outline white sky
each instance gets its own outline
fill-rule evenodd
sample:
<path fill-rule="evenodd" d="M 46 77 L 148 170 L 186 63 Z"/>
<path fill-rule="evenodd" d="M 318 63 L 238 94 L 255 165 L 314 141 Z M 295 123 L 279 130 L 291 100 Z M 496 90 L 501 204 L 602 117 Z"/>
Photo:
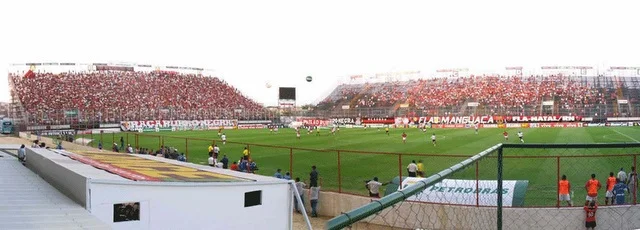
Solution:
<path fill-rule="evenodd" d="M 0 69 L 11 63 L 47 61 L 56 62 L 93 62 L 116 61 L 201 67 L 215 69 L 219 75 L 253 99 L 266 105 L 277 104 L 277 86 L 293 86 L 298 88 L 298 104 L 313 102 L 328 94 L 340 76 L 365 73 L 418 70 L 429 72 L 439 68 L 466 68 L 503 70 L 505 66 L 577 65 L 604 66 L 640 66 L 639 1 L 575 1 L 571 0 L 501 1 L 346 1 L 311 1 L 297 0 L 285 1 L 245 0 L 215 1 L 122 1 L 9 0 L 0 2 Z M 0 74 L 0 101 L 10 101 L 6 75 Z M 315 78 L 311 84 L 303 80 L 308 74 Z M 274 87 L 266 89 L 265 82 L 271 82 Z"/>

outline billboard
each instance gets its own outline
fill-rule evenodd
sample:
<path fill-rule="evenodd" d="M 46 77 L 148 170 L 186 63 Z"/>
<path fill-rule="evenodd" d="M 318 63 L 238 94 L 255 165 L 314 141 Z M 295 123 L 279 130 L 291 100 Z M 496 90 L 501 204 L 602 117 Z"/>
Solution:
<path fill-rule="evenodd" d="M 282 100 L 296 100 L 296 88 L 294 87 L 280 87 L 279 90 L 279 99 Z"/>

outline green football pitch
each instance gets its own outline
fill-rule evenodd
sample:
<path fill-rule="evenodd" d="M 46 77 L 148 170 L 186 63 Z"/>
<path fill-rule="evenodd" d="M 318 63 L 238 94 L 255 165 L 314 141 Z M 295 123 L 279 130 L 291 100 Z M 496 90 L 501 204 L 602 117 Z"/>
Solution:
<path fill-rule="evenodd" d="M 413 160 L 423 160 L 427 176 L 438 172 L 499 143 L 519 143 L 516 133 L 523 130 L 525 143 L 631 143 L 640 142 L 640 129 L 636 127 L 591 127 L 587 128 L 565 128 L 507 129 L 511 138 L 506 142 L 502 136 L 503 129 L 480 129 L 478 135 L 471 129 L 430 129 L 425 132 L 415 129 L 391 129 L 388 136 L 385 131 L 374 128 L 364 129 L 342 129 L 335 135 L 329 134 L 328 130 L 321 130 L 319 136 L 313 133 L 302 132 L 301 138 L 297 139 L 294 129 L 281 129 L 276 135 L 265 129 L 251 130 L 224 130 L 228 141 L 224 146 L 215 131 L 191 131 L 148 133 L 140 134 L 132 133 L 102 134 L 103 143 L 110 143 L 113 139 L 119 144 L 120 135 L 133 145 L 138 134 L 138 146 L 155 150 L 161 145 L 176 148 L 181 152 L 188 152 L 188 161 L 197 164 L 206 164 L 208 156 L 207 147 L 215 140 L 223 155 L 227 155 L 231 162 L 241 158 L 243 149 L 248 146 L 253 160 L 257 162 L 259 169 L 256 173 L 271 176 L 279 169 L 286 172 L 291 170 L 293 177 L 308 181 L 311 165 L 316 165 L 322 179 L 323 189 L 363 195 L 368 194 L 363 182 L 377 176 L 384 183 L 401 174 L 406 177 L 406 166 Z M 582 201 L 585 194 L 584 184 L 592 172 L 604 184 L 609 172 L 617 173 L 622 166 L 627 172 L 634 163 L 634 154 L 640 154 L 639 148 L 622 149 L 505 149 L 504 180 L 527 180 L 529 184 L 525 197 L 525 206 L 556 206 L 556 179 L 559 174 L 566 174 L 571 182 L 576 201 Z M 478 163 L 477 178 L 491 180 L 496 179 L 496 158 L 487 158 Z M 475 165 L 455 174 L 452 178 L 467 179 L 476 179 Z M 437 135 L 437 146 L 432 145 L 430 139 L 431 134 Z M 407 143 L 402 143 L 401 132 L 407 132 Z M 93 135 L 92 139 L 99 140 L 99 135 Z M 109 149 L 110 145 L 106 144 L 104 149 Z"/>

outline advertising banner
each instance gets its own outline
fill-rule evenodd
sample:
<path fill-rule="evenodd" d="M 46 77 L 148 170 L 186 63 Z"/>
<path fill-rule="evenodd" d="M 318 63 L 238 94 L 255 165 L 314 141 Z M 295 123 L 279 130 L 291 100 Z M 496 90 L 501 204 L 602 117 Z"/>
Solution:
<path fill-rule="evenodd" d="M 76 133 L 76 131 L 71 129 L 66 129 L 68 130 L 45 130 L 37 131 L 39 135 L 44 136 L 49 136 L 66 135 L 75 135 Z"/>
<path fill-rule="evenodd" d="M 296 118 L 296 121 L 302 123 L 302 125 L 309 126 L 328 126 L 330 125 L 330 121 L 329 120 L 313 118 Z"/>
<path fill-rule="evenodd" d="M 269 124 L 273 123 L 269 120 L 239 120 L 238 122 L 239 126 L 241 124 Z"/>
<path fill-rule="evenodd" d="M 267 125 L 261 124 L 239 124 L 238 127 L 238 129 L 262 129 L 266 127 L 267 127 Z"/>
<path fill-rule="evenodd" d="M 395 123 L 395 119 L 392 117 L 388 118 L 362 118 L 362 123 L 365 124 L 393 124 Z"/>
<path fill-rule="evenodd" d="M 175 130 L 183 130 L 206 129 L 217 129 L 221 128 L 226 129 L 234 129 L 237 125 L 237 120 L 146 120 L 144 121 L 121 121 L 120 126 L 121 130 L 126 131 L 134 131 L 143 132 L 149 129 L 164 128 L 160 131 Z"/>
<path fill-rule="evenodd" d="M 416 120 L 420 123 L 445 124 L 464 124 L 468 123 L 491 124 L 511 123 L 534 122 L 572 122 L 581 121 L 583 117 L 575 116 L 448 116 L 430 117 L 416 117 L 404 119 L 396 119 L 396 124 L 407 122 L 411 122 L 412 120 Z"/>
<path fill-rule="evenodd" d="M 362 123 L 361 118 L 357 117 L 358 118 L 334 118 L 330 119 L 331 124 L 342 125 L 361 125 Z"/>
<path fill-rule="evenodd" d="M 528 181 L 524 180 L 504 180 L 502 191 L 498 191 L 497 186 L 498 184 L 496 180 L 480 180 L 478 181 L 472 180 L 444 179 L 444 180 L 432 186 L 428 187 L 422 192 L 408 198 L 406 200 L 433 203 L 455 204 L 464 205 L 476 205 L 476 201 L 480 206 L 497 206 L 497 198 L 496 193 L 501 192 L 503 195 L 503 206 L 508 207 L 520 207 L 524 205 L 525 194 L 528 186 Z M 409 177 L 404 179 L 399 189 L 399 191 L 424 179 L 424 178 Z M 476 190 L 476 182 L 478 187 Z"/>

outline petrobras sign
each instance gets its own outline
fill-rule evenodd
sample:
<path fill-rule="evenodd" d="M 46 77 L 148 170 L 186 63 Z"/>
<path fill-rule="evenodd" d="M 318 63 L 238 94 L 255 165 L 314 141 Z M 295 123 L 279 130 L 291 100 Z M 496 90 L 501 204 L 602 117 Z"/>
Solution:
<path fill-rule="evenodd" d="M 471 180 L 445 179 L 440 182 L 432 186 L 428 187 L 423 191 L 413 196 L 407 198 L 407 200 L 414 201 L 432 203 L 453 204 L 464 205 L 497 206 L 497 193 L 499 192 L 503 194 L 503 206 L 510 207 L 519 207 L 524 205 L 524 198 L 528 185 L 528 181 L 524 180 L 503 180 L 503 187 L 501 191 L 497 189 L 498 184 L 496 180 Z M 404 179 L 398 190 L 401 191 L 425 178 L 409 177 Z"/>
<path fill-rule="evenodd" d="M 147 129 L 166 128 L 173 128 L 174 130 L 215 129 L 223 128 L 224 129 L 234 129 L 237 125 L 237 120 L 145 120 L 141 121 L 123 121 L 119 124 L 122 131 L 139 131 Z"/>

